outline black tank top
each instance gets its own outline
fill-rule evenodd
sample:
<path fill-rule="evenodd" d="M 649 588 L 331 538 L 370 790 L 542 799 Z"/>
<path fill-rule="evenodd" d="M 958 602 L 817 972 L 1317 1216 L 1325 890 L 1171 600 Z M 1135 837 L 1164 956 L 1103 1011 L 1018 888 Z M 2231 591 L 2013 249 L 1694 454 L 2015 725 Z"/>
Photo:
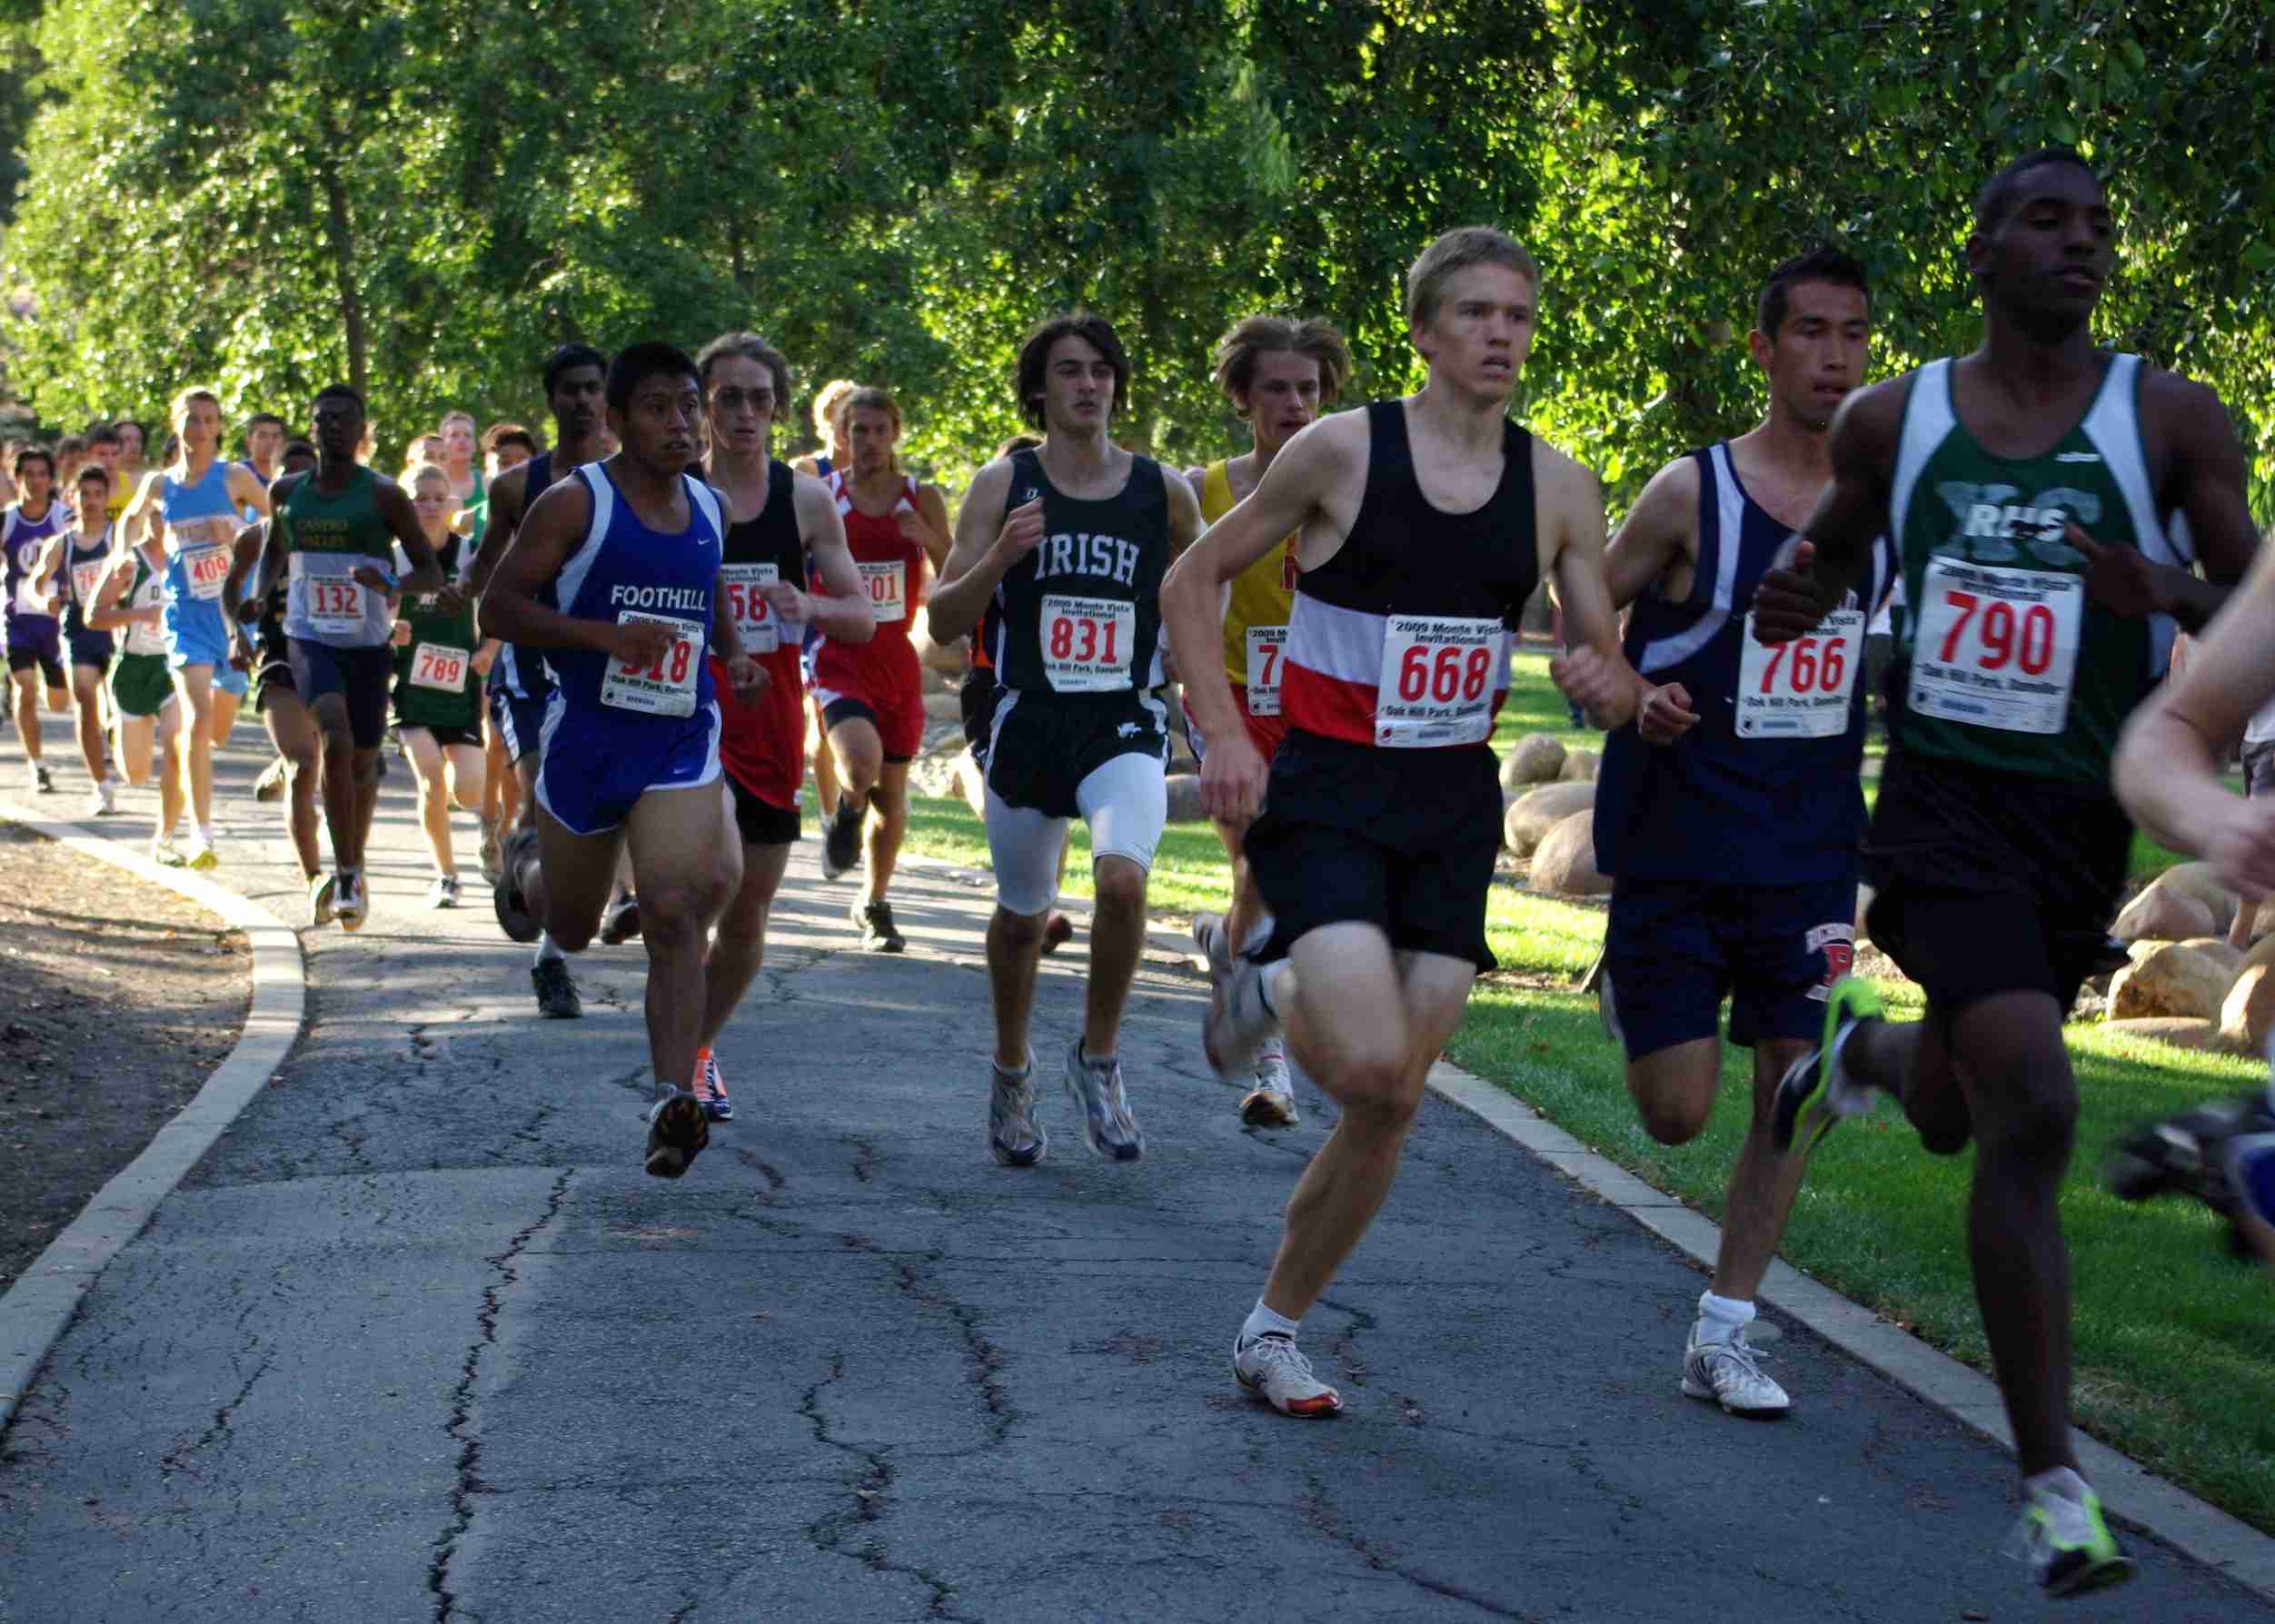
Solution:
<path fill-rule="evenodd" d="M 987 614 L 998 685 L 1054 699 L 1084 699 L 1128 695 L 1161 685 L 1159 590 L 1170 551 L 1167 492 L 1160 466 L 1148 457 L 1134 456 L 1125 488 L 1111 498 L 1095 500 L 1068 498 L 1053 488 L 1034 450 L 1015 452 L 1006 511 L 1042 496 L 1045 536 L 1031 554 L 1004 575 Z"/>
<path fill-rule="evenodd" d="M 494 668 L 502 674 L 507 691 L 517 698 L 538 701 L 549 697 L 553 686 L 544 662 L 544 649 L 535 646 L 508 643 L 502 648 Z M 526 470 L 519 523 L 526 519 L 536 500 L 552 484 L 551 451 L 539 453 L 524 465 Z M 551 597 L 550 585 L 540 597 L 550 604 Z"/>

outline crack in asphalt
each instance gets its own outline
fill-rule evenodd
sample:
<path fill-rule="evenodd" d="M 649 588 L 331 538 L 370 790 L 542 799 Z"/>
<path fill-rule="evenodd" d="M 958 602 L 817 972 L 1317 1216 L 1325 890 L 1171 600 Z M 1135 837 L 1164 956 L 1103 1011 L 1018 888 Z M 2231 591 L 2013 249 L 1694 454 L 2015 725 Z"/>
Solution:
<path fill-rule="evenodd" d="M 189 1470 L 196 1476 L 195 1469 L 190 1466 L 189 1458 L 225 1437 L 231 1431 L 233 1416 L 273 1363 L 276 1356 L 272 1349 L 261 1360 L 250 1377 L 245 1380 L 233 1397 L 216 1410 L 212 1422 L 194 1441 L 170 1451 L 161 1458 L 162 1480 L 170 1480 L 178 1471 Z"/>
<path fill-rule="evenodd" d="M 474 1496 L 490 1491 L 480 1475 L 482 1442 L 469 1427 L 484 1351 L 496 1344 L 504 1292 L 521 1279 L 514 1263 L 533 1239 L 558 1216 L 575 1170 L 566 1168 L 557 1174 L 542 1212 L 509 1240 L 505 1249 L 487 1261 L 499 1278 L 484 1288 L 478 1317 L 479 1332 L 463 1362 L 461 1376 L 452 1393 L 452 1413 L 443 1430 L 461 1445 L 455 1467 L 456 1480 L 450 1495 L 451 1520 L 435 1542 L 435 1555 L 430 1569 L 428 1589 L 435 1599 L 435 1624 L 446 1624 L 457 1612 L 457 1599 L 449 1584 L 451 1563 L 474 1517 Z"/>
<path fill-rule="evenodd" d="M 1422 1590 L 1467 1604 L 1493 1617 L 1518 1620 L 1523 1624 L 1543 1624 L 1540 1615 L 1522 1611 L 1479 1595 L 1458 1583 L 1436 1578 L 1386 1557 L 1364 1537 L 1345 1526 L 1328 1494 L 1325 1471 L 1316 1467 L 1306 1470 L 1307 1489 L 1303 1508 L 1307 1520 L 1317 1532 L 1347 1547 L 1374 1570 L 1392 1575 Z"/>

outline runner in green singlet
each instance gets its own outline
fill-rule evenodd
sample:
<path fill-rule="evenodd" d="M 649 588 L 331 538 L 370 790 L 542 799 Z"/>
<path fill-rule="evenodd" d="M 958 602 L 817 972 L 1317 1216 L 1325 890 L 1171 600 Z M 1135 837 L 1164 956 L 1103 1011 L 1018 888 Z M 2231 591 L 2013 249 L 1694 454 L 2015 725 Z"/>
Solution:
<path fill-rule="evenodd" d="M 1833 483 L 1809 519 L 1796 567 L 1765 576 L 1753 607 L 1763 642 L 1803 635 L 1859 580 L 1875 535 L 1896 539 L 1910 609 L 1892 675 L 1892 744 L 1865 847 L 1870 937 L 1927 990 L 1926 1019 L 1891 1024 L 1866 982 L 1844 979 L 1829 997 L 1823 1045 L 1787 1072 L 1773 1110 L 1781 1148 L 1869 1106 L 1874 1088 L 1896 1095 L 1932 1153 L 1975 1145 L 1968 1238 L 1979 1302 L 2025 1482 L 2022 1539 L 2042 1590 L 2065 1596 L 2122 1580 L 2131 1569 L 2078 1469 L 2071 1434 L 2068 1257 L 2057 1205 L 2077 1124 L 2077 1092 L 2061 1029 L 2081 983 L 2109 954 L 2106 932 L 2126 876 L 2131 827 L 2109 784 L 2118 730 L 2161 671 L 2174 626 L 2200 627 L 2247 568 L 2257 543 L 2245 504 L 2243 458 L 2220 401 L 2210 390 L 2094 343 L 2089 323 L 2114 261 L 2114 223 L 2102 183 L 2074 152 L 2048 149 L 2010 163 L 1983 187 L 1966 254 L 1985 310 L 1982 347 L 1849 397 L 1832 430 Z M 2209 580 L 2190 574 L 2191 538 Z"/>

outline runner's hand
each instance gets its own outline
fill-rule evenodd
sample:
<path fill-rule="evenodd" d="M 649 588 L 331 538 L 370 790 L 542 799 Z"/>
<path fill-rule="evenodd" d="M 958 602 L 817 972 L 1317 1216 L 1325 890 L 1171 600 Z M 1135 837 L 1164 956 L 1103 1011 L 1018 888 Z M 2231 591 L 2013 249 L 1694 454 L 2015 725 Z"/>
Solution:
<path fill-rule="evenodd" d="M 794 625 L 803 624 L 810 616 L 809 595 L 791 582 L 777 581 L 759 586 L 758 593 L 779 620 Z"/>
<path fill-rule="evenodd" d="M 2275 894 L 2275 800 L 2263 797 L 2257 799 L 2235 798 L 2200 844 L 2203 857 L 2212 866 L 2217 877 L 2246 901 L 2260 902 Z"/>
<path fill-rule="evenodd" d="M 1636 716 L 1638 733 L 1644 742 L 1657 745 L 1671 744 L 1687 733 L 1699 720 L 1686 690 L 1679 682 L 1646 689 Z"/>
<path fill-rule="evenodd" d="M 676 639 L 672 628 L 654 621 L 633 620 L 606 628 L 608 652 L 625 669 L 653 667 L 669 653 Z"/>
<path fill-rule="evenodd" d="M 2121 617 L 2134 618 L 2171 612 L 2175 598 L 2160 579 L 2158 568 L 2133 547 L 2102 547 L 2073 522 L 2067 527 L 2066 537 L 2071 545 L 2086 555 L 2089 564 L 2085 578 L 2087 594 L 2095 602 Z"/>
<path fill-rule="evenodd" d="M 264 607 L 261 599 L 254 597 L 246 597 L 239 599 L 233 608 L 233 619 L 241 625 L 251 625 L 257 621 Z"/>
<path fill-rule="evenodd" d="M 241 629 L 233 633 L 230 663 L 233 669 L 248 673 L 253 667 L 253 650 L 250 640 Z"/>
<path fill-rule="evenodd" d="M 993 550 L 1008 569 L 1028 555 L 1044 537 L 1043 500 L 1039 497 L 1013 510 L 1007 514 Z"/>
<path fill-rule="evenodd" d="M 470 599 L 462 586 L 452 583 L 448 584 L 432 595 L 432 607 L 442 614 L 455 615 L 464 609 Z"/>
<path fill-rule="evenodd" d="M 738 653 L 736 657 L 725 663 L 724 668 L 730 683 L 738 699 L 747 703 L 753 701 L 767 689 L 770 682 L 770 675 L 765 668 L 747 653 Z"/>
<path fill-rule="evenodd" d="M 392 594 L 395 586 L 376 569 L 368 565 L 358 565 L 352 570 L 352 578 L 363 587 L 383 595 Z"/>
<path fill-rule="evenodd" d="M 1637 695 L 1623 661 L 1615 664 L 1590 647 L 1584 646 L 1556 656 L 1551 662 L 1550 674 L 1556 686 L 1585 712 L 1591 725 L 1609 730 L 1623 726 L 1634 716 Z"/>
<path fill-rule="evenodd" d="M 412 629 L 408 620 L 397 619 L 392 628 L 391 639 L 394 647 L 408 647 L 412 640 Z"/>
<path fill-rule="evenodd" d="M 1261 810 L 1268 776 L 1267 765 L 1242 728 L 1210 744 L 1200 773 L 1200 797 L 1205 813 L 1223 822 L 1244 828 Z"/>
<path fill-rule="evenodd" d="M 495 650 L 486 643 L 482 647 L 476 649 L 471 658 L 470 666 L 476 675 L 486 677 L 493 665 L 495 657 Z"/>
<path fill-rule="evenodd" d="M 897 526 L 902 537 L 921 546 L 929 547 L 936 539 L 934 531 L 919 511 L 910 508 L 902 508 L 896 512 Z"/>
<path fill-rule="evenodd" d="M 1814 544 L 1804 540 L 1799 543 L 1791 565 L 1765 571 L 1757 586 L 1752 607 L 1757 640 L 1764 645 L 1782 644 L 1809 634 L 1830 610 L 1813 574 Z"/>

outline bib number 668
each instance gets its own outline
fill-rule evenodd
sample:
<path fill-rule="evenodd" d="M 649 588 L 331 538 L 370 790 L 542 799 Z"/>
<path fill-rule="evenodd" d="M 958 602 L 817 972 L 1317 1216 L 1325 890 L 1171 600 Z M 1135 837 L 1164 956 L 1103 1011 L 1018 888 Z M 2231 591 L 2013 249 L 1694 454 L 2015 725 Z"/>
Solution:
<path fill-rule="evenodd" d="M 1493 650 L 1486 646 L 1439 646 L 1435 649 L 1416 643 L 1405 650 L 1397 669 L 1397 690 L 1400 699 L 1410 704 L 1422 701 L 1426 697 L 1439 703 L 1473 701 L 1483 696 L 1491 675 Z"/>

